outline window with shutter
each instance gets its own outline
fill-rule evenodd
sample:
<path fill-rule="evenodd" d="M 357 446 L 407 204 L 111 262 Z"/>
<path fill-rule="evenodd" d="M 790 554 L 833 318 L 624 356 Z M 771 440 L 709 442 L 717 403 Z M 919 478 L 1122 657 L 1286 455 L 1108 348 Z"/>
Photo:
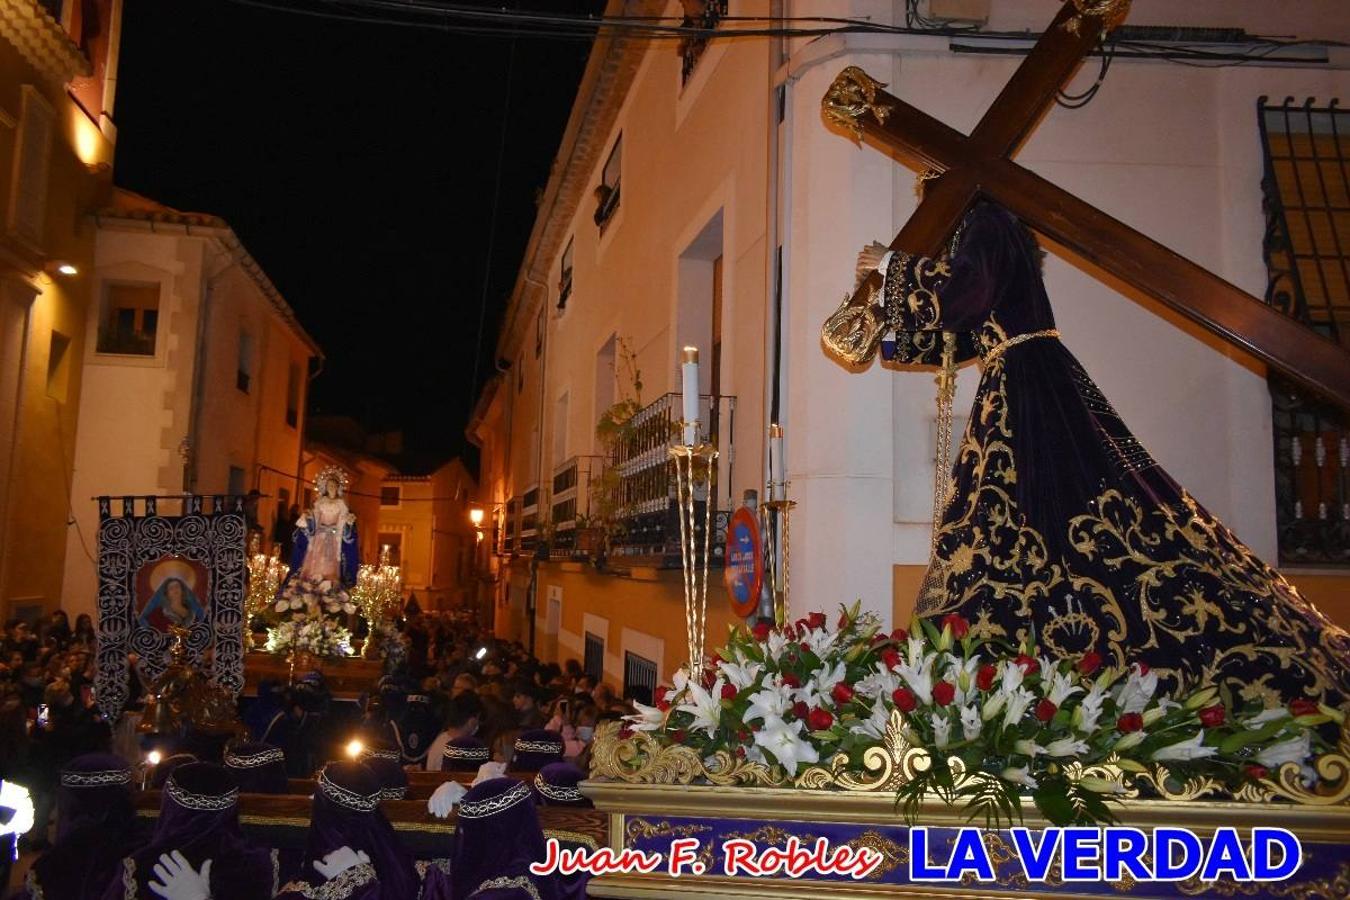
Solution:
<path fill-rule="evenodd" d="M 21 115 L 16 142 L 15 178 L 8 215 L 8 230 L 13 236 L 30 244 L 35 249 L 42 249 L 48 186 L 50 156 L 55 112 L 47 101 L 33 86 L 23 85 L 21 100 Z"/>

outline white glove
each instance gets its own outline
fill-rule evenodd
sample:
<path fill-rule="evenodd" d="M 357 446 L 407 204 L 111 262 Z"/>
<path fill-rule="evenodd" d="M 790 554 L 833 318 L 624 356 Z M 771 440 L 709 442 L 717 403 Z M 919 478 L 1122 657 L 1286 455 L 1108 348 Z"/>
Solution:
<path fill-rule="evenodd" d="M 461 783 L 453 781 L 447 781 L 436 788 L 428 802 L 428 811 L 438 818 L 446 818 L 467 792 L 466 788 Z"/>
<path fill-rule="evenodd" d="M 350 846 L 344 846 L 331 852 L 325 856 L 322 862 L 315 860 L 313 864 L 314 868 L 328 880 L 332 880 L 347 870 L 360 864 L 369 864 L 371 860 L 364 851 L 354 851 Z"/>
<path fill-rule="evenodd" d="M 156 894 L 168 900 L 210 900 L 210 871 L 212 862 L 209 858 L 202 865 L 200 872 L 194 870 L 190 863 L 179 850 L 175 850 L 170 854 L 162 854 L 153 868 L 153 872 L 158 881 L 149 882 L 150 889 Z"/>
<path fill-rule="evenodd" d="M 506 763 L 499 761 L 489 761 L 481 765 L 475 778 L 471 786 L 475 786 L 485 781 L 504 776 L 506 769 Z"/>
<path fill-rule="evenodd" d="M 27 788 L 8 781 L 0 781 L 0 807 L 13 809 L 14 813 L 9 822 L 0 826 L 0 835 L 7 834 L 24 835 L 35 825 L 35 811 L 33 802 Z"/>

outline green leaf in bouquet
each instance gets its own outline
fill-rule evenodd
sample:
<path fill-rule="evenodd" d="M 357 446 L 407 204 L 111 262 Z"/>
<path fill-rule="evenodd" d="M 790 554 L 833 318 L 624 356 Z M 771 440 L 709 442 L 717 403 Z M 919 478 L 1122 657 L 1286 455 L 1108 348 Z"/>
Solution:
<path fill-rule="evenodd" d="M 918 620 L 931 645 L 936 648 L 940 641 L 940 633 L 928 618 Z"/>
<path fill-rule="evenodd" d="M 1065 826 L 1073 823 L 1076 815 L 1075 807 L 1068 795 L 1066 781 L 1061 778 L 1043 778 L 1033 793 L 1033 801 L 1044 817 L 1054 825 Z"/>
<path fill-rule="evenodd" d="M 1259 728 L 1239 731 L 1225 738 L 1219 745 L 1220 752 L 1226 755 L 1232 755 L 1253 744 L 1266 742 L 1285 727 L 1290 720 L 1286 719 L 1281 719 L 1268 722 Z"/>

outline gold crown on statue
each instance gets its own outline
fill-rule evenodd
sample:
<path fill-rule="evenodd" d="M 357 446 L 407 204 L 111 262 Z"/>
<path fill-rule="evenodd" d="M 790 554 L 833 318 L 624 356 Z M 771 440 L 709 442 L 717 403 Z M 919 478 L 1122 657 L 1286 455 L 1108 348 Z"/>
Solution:
<path fill-rule="evenodd" d="M 341 468 L 330 464 L 319 471 L 314 482 L 316 488 L 322 493 L 322 486 L 329 481 L 336 483 L 339 496 L 344 495 L 348 485 L 348 474 Z"/>

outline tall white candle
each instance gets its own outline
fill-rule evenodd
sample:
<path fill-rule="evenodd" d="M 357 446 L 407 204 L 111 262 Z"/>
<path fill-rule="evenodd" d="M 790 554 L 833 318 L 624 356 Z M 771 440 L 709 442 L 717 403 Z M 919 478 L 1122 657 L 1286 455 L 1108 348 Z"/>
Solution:
<path fill-rule="evenodd" d="M 782 427 L 776 423 L 772 423 L 769 428 L 769 451 L 770 479 L 772 487 L 772 493 L 771 500 L 783 499 L 780 495 L 785 493 L 783 485 L 785 478 L 783 467 L 784 438 Z"/>
<path fill-rule="evenodd" d="M 698 351 L 697 347 L 685 347 L 683 351 L 682 374 L 683 402 L 683 419 L 684 423 L 683 442 L 685 446 L 693 446 L 698 443 L 697 422 L 699 415 L 699 396 Z"/>

